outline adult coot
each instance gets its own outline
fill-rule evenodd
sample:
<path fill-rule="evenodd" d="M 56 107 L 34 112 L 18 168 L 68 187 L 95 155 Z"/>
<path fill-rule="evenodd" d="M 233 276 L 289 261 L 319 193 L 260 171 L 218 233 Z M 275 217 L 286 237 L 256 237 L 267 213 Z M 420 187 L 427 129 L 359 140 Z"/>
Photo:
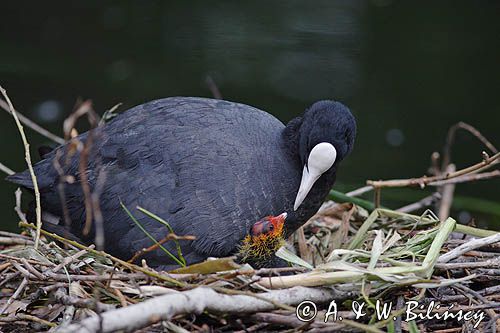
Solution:
<path fill-rule="evenodd" d="M 127 260 L 142 249 L 152 245 L 152 241 L 124 211 L 122 204 L 129 209 L 143 227 L 159 241 L 169 232 L 166 227 L 135 209 L 140 206 L 168 221 L 176 234 L 196 236 L 194 241 L 180 241 L 183 256 L 188 264 L 203 260 L 209 256 L 226 256 L 235 252 L 256 221 L 265 216 L 288 212 L 285 228 L 285 237 L 297 229 L 317 211 L 334 183 L 339 164 L 352 149 L 356 131 L 355 119 L 345 105 L 334 101 L 318 101 L 306 110 L 302 116 L 293 119 L 285 126 L 272 115 L 248 105 L 204 98 L 174 97 L 154 101 L 134 107 L 102 126 L 80 135 L 71 142 L 56 148 L 34 166 L 42 198 L 42 209 L 70 222 L 70 232 L 86 242 L 93 241 L 95 230 L 93 222 L 90 233 L 84 234 L 86 215 L 81 179 L 80 153 L 74 149 L 76 139 L 82 142 L 93 141 L 84 170 L 91 191 L 99 190 L 100 210 L 104 219 L 105 251 Z M 164 268 L 175 263 L 163 250 L 155 250 L 145 255 L 149 266 Z M 30 174 L 25 171 L 6 178 L 27 188 L 33 189 Z M 174 244 L 168 242 L 163 245 L 171 252 L 176 253 Z M 105 177 L 98 176 L 104 171 Z"/>

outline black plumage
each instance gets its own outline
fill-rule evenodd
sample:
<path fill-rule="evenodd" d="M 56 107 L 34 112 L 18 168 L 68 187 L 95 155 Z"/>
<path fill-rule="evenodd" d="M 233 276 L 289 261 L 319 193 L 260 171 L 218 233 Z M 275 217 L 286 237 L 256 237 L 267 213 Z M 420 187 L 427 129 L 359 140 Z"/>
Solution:
<path fill-rule="evenodd" d="M 264 216 L 287 212 L 286 234 L 293 232 L 317 211 L 334 183 L 338 164 L 351 151 L 356 131 L 355 120 L 348 109 L 339 102 L 323 101 L 313 104 L 303 115 L 290 121 L 286 127 L 270 114 L 250 106 L 219 100 L 200 98 L 175 97 L 153 101 L 133 108 L 121 114 L 108 123 L 92 131 L 92 144 L 86 174 L 91 190 L 95 190 L 100 171 L 106 173 L 100 197 L 100 207 L 104 218 L 105 250 L 126 260 L 141 249 L 152 245 L 152 241 L 140 230 L 121 207 L 121 201 L 157 240 L 161 239 L 169 232 L 164 226 L 138 211 L 135 207 L 140 206 L 168 221 L 177 235 L 195 235 L 196 241 L 181 241 L 182 253 L 189 264 L 211 256 L 224 256 L 232 254 L 255 222 Z M 60 217 L 64 214 L 59 196 L 60 174 L 54 166 L 55 158 L 64 170 L 64 174 L 74 176 L 75 182 L 64 184 L 65 202 L 71 222 L 70 232 L 90 243 L 94 236 L 94 227 L 88 235 L 82 235 L 85 219 L 85 207 L 78 168 L 80 156 L 68 143 L 44 154 L 44 158 L 34 166 L 42 197 L 42 209 Z M 331 168 L 320 177 L 297 210 L 293 210 L 294 202 L 301 180 L 303 167 L 312 148 L 320 142 L 329 142 L 337 149 L 337 158 Z M 160 267 L 175 264 L 161 249 L 145 255 L 149 265 Z M 33 188 L 29 174 L 25 171 L 6 178 L 27 188 Z M 169 242 L 163 245 L 175 254 L 175 245 Z M 80 135 L 78 139 L 84 142 L 88 139 L 89 131 Z"/>

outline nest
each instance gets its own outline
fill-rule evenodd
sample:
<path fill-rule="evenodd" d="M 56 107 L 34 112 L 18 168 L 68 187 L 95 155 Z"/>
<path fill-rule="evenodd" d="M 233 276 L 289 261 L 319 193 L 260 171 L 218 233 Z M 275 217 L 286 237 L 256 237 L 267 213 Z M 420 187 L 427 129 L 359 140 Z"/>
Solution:
<path fill-rule="evenodd" d="M 18 192 L 16 209 L 22 221 L 23 234 L 0 232 L 0 330 L 11 332 L 52 331 L 63 332 L 163 331 L 184 332 L 188 331 L 219 332 L 294 331 L 321 332 L 343 331 L 390 332 L 495 332 L 500 326 L 500 233 L 457 224 L 449 215 L 455 184 L 499 177 L 500 152 L 478 131 L 466 123 L 458 123 L 449 130 L 443 156 L 433 152 L 430 177 L 383 181 L 368 181 L 368 187 L 347 194 L 331 191 L 331 197 L 336 201 L 325 204 L 317 215 L 300 228 L 276 254 L 291 263 L 291 267 L 256 270 L 249 266 L 236 264 L 232 258 L 218 258 L 169 272 L 158 272 L 148 267 L 145 261 L 139 266 L 41 229 L 40 192 L 34 188 L 37 217 L 36 226 L 27 222 L 20 208 L 20 192 Z M 4 89 L 0 87 L 5 102 L 0 99 L 0 107 L 12 114 L 23 140 L 28 167 L 32 166 L 28 143 L 21 123 L 58 143 L 74 138 L 74 125 L 79 116 L 87 115 L 93 128 L 112 116 L 115 106 L 99 120 L 89 101 L 83 102 L 67 120 L 64 127 L 65 140 L 44 130 L 16 112 Z M 450 161 L 455 131 L 466 130 L 481 141 L 491 154 L 483 152 L 481 162 L 457 171 Z M 438 190 L 430 196 L 398 210 L 374 209 L 380 206 L 381 187 L 413 187 L 435 186 Z M 80 163 L 85 167 L 92 140 L 84 142 L 73 141 L 72 149 L 80 153 Z M 173 241 L 190 235 L 176 236 L 171 229 L 169 236 L 162 240 L 152 240 L 152 246 L 142 252 L 160 247 L 162 242 Z M 420 216 L 407 213 L 434 205 L 437 201 L 439 218 L 429 211 Z M 366 190 L 375 190 L 374 204 L 355 197 Z M 87 202 L 91 195 L 86 178 L 81 180 Z M 12 175 L 12 170 L 0 163 L 0 170 Z M 30 171 L 34 185 L 37 177 Z"/>
<path fill-rule="evenodd" d="M 138 266 L 44 231 L 36 251 L 34 247 L 34 225 L 21 223 L 26 231 L 22 235 L 2 232 L 0 240 L 4 247 L 0 254 L 1 315 L 0 322 L 4 331 L 110 332 L 118 330 L 131 331 L 135 330 L 183 332 L 187 331 L 242 332 L 288 330 L 293 329 L 311 332 L 344 331 L 360 331 L 378 332 L 396 330 L 458 332 L 464 330 L 490 331 L 497 329 L 500 312 L 500 257 L 500 233 L 459 225 L 451 218 L 441 222 L 430 212 L 417 216 L 390 210 L 375 210 L 370 214 L 364 209 L 351 203 L 331 204 L 326 206 L 288 241 L 293 245 L 278 251 L 277 255 L 293 263 L 293 267 L 255 270 L 248 265 L 240 266 L 230 258 L 215 259 L 170 272 L 158 272 L 144 265 Z M 408 304 L 419 304 L 412 312 L 414 320 L 406 321 Z M 391 307 L 386 317 L 380 315 L 383 305 Z M 431 318 L 425 314 L 433 303 Z M 365 314 L 356 319 L 357 312 Z"/>

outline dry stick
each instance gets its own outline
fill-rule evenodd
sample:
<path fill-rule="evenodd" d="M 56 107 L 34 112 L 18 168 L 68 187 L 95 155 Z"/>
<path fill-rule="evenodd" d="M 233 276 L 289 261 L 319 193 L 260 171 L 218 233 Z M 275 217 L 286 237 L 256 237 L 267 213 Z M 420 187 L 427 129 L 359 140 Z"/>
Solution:
<path fill-rule="evenodd" d="M 95 309 L 98 307 L 104 310 L 113 310 L 117 307 L 115 305 L 111 304 L 102 303 L 90 298 L 86 299 L 74 296 L 70 296 L 65 292 L 64 288 L 59 288 L 54 294 L 54 298 L 59 302 L 65 305 L 71 305 L 76 306 L 82 308 L 86 308 Z"/>
<path fill-rule="evenodd" d="M 12 303 L 15 299 L 17 299 L 24 290 L 28 284 L 28 280 L 25 276 L 15 292 L 14 293 L 8 300 L 5 305 L 0 312 L 0 315 L 4 313 Z"/>
<path fill-rule="evenodd" d="M 297 318 L 295 314 L 281 314 L 270 312 L 262 312 L 249 316 L 254 321 L 260 323 L 262 322 L 276 324 L 284 326 L 297 327 L 301 327 L 305 323 Z M 329 327 L 333 330 L 339 330 L 343 327 L 341 325 L 329 323 L 324 323 L 320 321 L 312 321 L 309 327 Z"/>
<path fill-rule="evenodd" d="M 0 244 L 5 245 L 32 245 L 33 243 L 33 241 L 24 239 L 19 237 L 20 238 L 12 237 L 6 237 L 0 236 Z"/>
<path fill-rule="evenodd" d="M 500 176 L 500 170 L 493 170 L 493 171 L 481 173 L 477 173 L 469 174 L 454 178 L 451 179 L 432 182 L 426 185 L 435 186 L 440 186 L 448 184 L 454 184 L 473 181 L 489 179 L 493 178 L 498 177 Z"/>
<path fill-rule="evenodd" d="M 66 258 L 59 264 L 53 268 L 52 267 L 52 272 L 56 273 L 62 268 L 67 265 L 71 263 L 80 257 L 86 254 L 88 250 L 84 249 L 76 253 L 71 256 Z M 93 249 L 96 247 L 92 244 L 87 248 L 92 249 Z"/>
<path fill-rule="evenodd" d="M 457 269 L 469 269 L 487 267 L 500 267 L 500 257 L 493 259 L 489 259 L 485 261 L 470 261 L 466 262 L 444 263 L 438 263 L 435 265 L 436 269 L 448 270 Z"/>
<path fill-rule="evenodd" d="M 425 187 L 427 184 L 439 181 L 455 178 L 478 171 L 499 163 L 497 161 L 500 157 L 500 153 L 496 153 L 496 154 L 490 157 L 486 155 L 482 161 L 478 163 L 450 174 L 444 174 L 436 176 L 430 177 L 424 176 L 419 178 L 384 180 L 377 181 L 369 180 L 367 182 L 368 185 L 372 185 L 376 188 L 389 187 L 395 187 L 418 186 Z"/>
<path fill-rule="evenodd" d="M 345 194 L 348 196 L 350 196 L 352 197 L 361 195 L 370 191 L 373 190 L 373 186 L 367 185 L 365 186 L 364 186 L 355 190 L 351 191 Z"/>
<path fill-rule="evenodd" d="M 269 292 L 260 294 L 269 301 L 266 301 L 243 295 L 226 295 L 218 293 L 207 287 L 199 287 L 192 290 L 159 296 L 127 307 L 101 313 L 101 322 L 97 316 L 90 317 L 64 328 L 60 329 L 56 332 L 97 332 L 101 323 L 102 333 L 126 329 L 130 331 L 145 327 L 157 322 L 170 319 L 176 315 L 190 313 L 200 314 L 204 311 L 224 313 L 248 313 L 273 310 L 276 306 L 269 302 L 271 300 L 292 305 L 298 304 L 305 299 L 315 302 L 325 302 L 336 298 L 335 292 L 327 289 L 318 289 L 299 287 Z"/>
<path fill-rule="evenodd" d="M 11 317 L 0 317 L 0 322 L 7 322 L 28 321 L 32 321 L 50 327 L 55 327 L 58 325 L 56 324 L 37 317 L 30 315 L 21 313 L 17 313 L 15 316 Z"/>
<path fill-rule="evenodd" d="M 38 277 L 31 273 L 26 269 L 23 267 L 18 263 L 14 261 L 13 260 L 12 264 L 25 278 L 29 279 L 36 280 Z"/>
<path fill-rule="evenodd" d="M 450 183 L 443 186 L 442 191 L 442 198 L 440 203 L 438 213 L 439 211 L 439 220 L 442 221 L 446 220 L 449 216 L 450 211 L 453 200 L 453 197 L 455 188 L 455 184 Z M 450 174 L 456 171 L 456 168 L 454 164 L 449 164 L 446 169 L 446 173 Z"/>
<path fill-rule="evenodd" d="M 36 208 L 36 232 L 35 243 L 34 247 L 36 251 L 38 248 L 41 226 L 42 228 L 41 213 L 41 205 L 40 194 L 37 181 L 36 175 L 35 175 L 31 160 L 29 144 L 25 135 L 23 127 L 13 106 L 9 98 L 5 89 L 0 86 L 0 90 L 5 99 L 14 118 L 17 126 L 21 135 L 25 150 L 25 157 L 33 185 L 35 194 Z"/>
<path fill-rule="evenodd" d="M 129 273 L 125 274 L 110 274 L 88 275 L 80 275 L 70 274 L 71 280 L 74 281 L 101 281 L 118 280 L 123 281 L 132 280 L 145 277 L 145 274 L 141 273 Z M 57 281 L 68 281 L 68 275 L 64 274 L 57 274 L 50 271 L 44 273 L 51 279 Z"/>
<path fill-rule="evenodd" d="M 43 128 L 34 122 L 27 118 L 16 110 L 17 116 L 18 116 L 21 123 L 22 123 L 36 132 L 49 139 L 59 144 L 63 144 L 65 143 L 64 139 L 63 139 Z M 12 114 L 12 112 L 8 104 L 2 100 L 0 100 L 0 107 L 9 113 Z"/>
<path fill-rule="evenodd" d="M 442 263 L 446 263 L 453 259 L 457 258 L 465 253 L 483 246 L 498 242 L 500 242 L 500 232 L 495 234 L 484 238 L 473 239 L 459 246 L 445 254 L 444 254 L 439 257 L 437 262 Z"/>
<path fill-rule="evenodd" d="M 160 246 L 161 245 L 170 240 L 189 240 L 191 241 L 196 239 L 196 237 L 191 235 L 181 236 L 179 236 L 173 233 L 169 233 L 169 234 L 159 241 L 152 245 L 147 248 L 143 248 L 143 249 L 136 252 L 131 259 L 130 259 L 126 262 L 132 263 L 137 260 L 137 259 L 143 255 L 159 248 Z"/>
<path fill-rule="evenodd" d="M 35 276 L 36 276 L 37 279 L 41 280 L 45 280 L 45 276 L 31 265 L 25 258 L 21 258 L 21 261 L 28 271 L 29 272 Z"/>
<path fill-rule="evenodd" d="M 451 158 L 451 147 L 454 141 L 456 131 L 459 129 L 463 129 L 469 132 L 483 143 L 489 150 L 495 154 L 498 153 L 497 148 L 488 140 L 476 129 L 472 126 L 464 122 L 460 122 L 450 127 L 448 132 L 446 144 L 444 150 L 444 154 L 442 164 L 444 170 L 450 162 Z"/>
<path fill-rule="evenodd" d="M 436 192 L 431 195 L 425 197 L 419 201 L 402 207 L 396 210 L 396 211 L 406 213 L 414 212 L 414 211 L 430 206 L 434 203 L 439 199 L 441 198 L 441 194 L 437 192 Z"/>
<path fill-rule="evenodd" d="M 78 168 L 82 190 L 84 195 L 85 213 L 85 224 L 82 232 L 86 236 L 90 231 L 93 211 L 92 207 L 91 192 L 87 176 L 88 157 L 93 141 L 94 131 L 89 131 L 84 144 L 82 141 L 82 145 L 76 145 L 79 147 L 84 147 L 78 152 L 80 152 Z M 92 102 L 88 100 L 82 103 L 64 122 L 63 126 L 66 139 L 69 139 L 71 134 L 78 119 L 86 114 L 93 129 L 98 124 L 97 116 L 92 107 Z"/>
<path fill-rule="evenodd" d="M 8 176 L 12 175 L 16 173 L 11 169 L 4 165 L 5 164 L 0 163 L 0 171 L 2 171 L 8 175 L 10 175 Z"/>
<path fill-rule="evenodd" d="M 32 259 L 27 259 L 28 262 L 32 264 L 44 266 L 54 266 L 56 265 L 51 262 L 47 262 L 49 263 L 39 261 Z M 0 253 L 0 258 L 3 258 L 16 261 L 21 261 L 21 258 L 16 257 L 7 255 L 2 253 Z"/>
<path fill-rule="evenodd" d="M 22 192 L 20 188 L 16 188 L 18 189 L 15 192 L 15 197 L 16 205 L 14 209 L 21 221 L 28 223 L 25 215 L 22 211 L 21 206 L 21 200 Z"/>
<path fill-rule="evenodd" d="M 431 174 L 436 175 L 440 174 L 439 162 L 440 156 L 439 152 L 433 152 L 431 155 L 431 165 L 430 170 Z"/>
<path fill-rule="evenodd" d="M 304 234 L 304 229 L 305 228 L 301 227 L 297 230 L 298 239 L 299 253 L 301 258 L 307 261 L 308 259 L 309 261 L 310 257 L 311 252 L 309 250 L 308 252 L 308 247 L 306 243 L 305 232 Z"/>

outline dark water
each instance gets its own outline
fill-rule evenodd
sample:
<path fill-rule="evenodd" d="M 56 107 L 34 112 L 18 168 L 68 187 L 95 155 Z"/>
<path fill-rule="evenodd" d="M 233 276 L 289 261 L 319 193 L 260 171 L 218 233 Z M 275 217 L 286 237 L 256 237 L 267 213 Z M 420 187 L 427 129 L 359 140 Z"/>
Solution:
<path fill-rule="evenodd" d="M 233 1 L 127 1 L 105 3 L 100 1 L 60 2 L 3 2 L 0 24 L 0 84 L 6 87 L 16 107 L 31 118 L 56 133 L 61 133 L 62 120 L 69 114 L 78 98 L 91 98 L 100 113 L 119 102 L 123 103 L 122 110 L 152 99 L 178 95 L 211 97 L 205 78 L 211 76 L 226 99 L 245 103 L 264 109 L 286 122 L 317 99 L 338 99 L 350 107 L 358 119 L 359 133 L 354 153 L 344 164 L 339 175 L 338 189 L 349 190 L 363 184 L 366 179 L 393 178 L 423 175 L 427 170 L 431 153 L 442 148 L 448 127 L 459 121 L 465 121 L 477 127 L 499 147 L 500 104 L 498 100 L 500 85 L 500 7 L 498 2 L 444 2 L 421 5 L 416 2 L 397 2 L 378 0 L 369 2 L 359 1 L 256 1 L 244 4 Z M 500 208 L 499 179 L 485 182 L 457 186 L 454 215 L 465 221 L 472 217 L 491 227 L 500 228 Z M 0 161 L 17 171 L 24 168 L 23 148 L 12 119 L 5 113 L 0 113 Z M 467 134 L 460 133 L 453 151 L 453 160 L 461 167 L 480 160 L 481 145 Z M 14 229 L 17 221 L 13 211 L 15 187 L 1 180 L 0 191 L 0 208 L 2 212 L 2 229 Z M 383 191 L 384 203 L 395 208 L 427 194 L 419 190 Z M 29 139 L 33 148 L 48 141 L 29 130 Z"/>

